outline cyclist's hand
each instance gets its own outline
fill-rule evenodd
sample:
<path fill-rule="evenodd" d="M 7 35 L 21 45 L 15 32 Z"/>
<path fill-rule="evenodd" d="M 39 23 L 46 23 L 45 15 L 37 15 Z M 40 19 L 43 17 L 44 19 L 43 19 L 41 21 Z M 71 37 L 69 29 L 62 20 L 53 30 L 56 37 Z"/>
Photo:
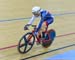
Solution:
<path fill-rule="evenodd" d="M 25 25 L 24 30 L 28 30 L 28 27 L 26 26 Z"/>
<path fill-rule="evenodd" d="M 28 30 L 28 26 L 26 25 L 25 24 L 24 30 Z"/>

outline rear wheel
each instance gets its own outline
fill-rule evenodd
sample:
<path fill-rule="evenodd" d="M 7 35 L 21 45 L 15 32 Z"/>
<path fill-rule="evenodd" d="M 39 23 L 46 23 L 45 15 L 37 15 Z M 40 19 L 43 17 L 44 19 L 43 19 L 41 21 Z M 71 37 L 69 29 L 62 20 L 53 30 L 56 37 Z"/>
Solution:
<path fill-rule="evenodd" d="M 56 34 L 55 30 L 51 29 L 49 30 L 48 30 L 47 34 L 44 40 L 42 40 L 42 46 L 46 48 L 50 46 L 54 40 L 55 36 L 56 38 Z"/>
<path fill-rule="evenodd" d="M 56 36 L 56 33 L 54 29 L 51 29 L 48 31 L 49 35 L 48 33 L 50 40 L 52 40 L 53 41 Z"/>

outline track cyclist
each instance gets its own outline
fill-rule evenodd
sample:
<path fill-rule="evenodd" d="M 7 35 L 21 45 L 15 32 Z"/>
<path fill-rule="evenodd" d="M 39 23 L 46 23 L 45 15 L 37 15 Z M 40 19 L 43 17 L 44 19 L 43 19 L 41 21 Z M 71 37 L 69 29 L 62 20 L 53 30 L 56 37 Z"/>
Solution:
<path fill-rule="evenodd" d="M 43 39 L 46 35 L 46 32 L 48 28 L 48 26 L 54 22 L 54 18 L 52 14 L 48 11 L 43 9 L 38 6 L 34 6 L 32 9 L 32 13 L 33 15 L 29 22 L 26 24 L 24 28 L 25 30 L 28 29 L 29 26 L 32 25 L 36 18 L 41 18 L 39 24 L 37 26 L 34 34 L 37 36 L 37 43 L 40 43 L 39 37 L 40 39 L 42 33 L 42 37 Z M 36 21 L 37 23 L 37 20 Z"/>

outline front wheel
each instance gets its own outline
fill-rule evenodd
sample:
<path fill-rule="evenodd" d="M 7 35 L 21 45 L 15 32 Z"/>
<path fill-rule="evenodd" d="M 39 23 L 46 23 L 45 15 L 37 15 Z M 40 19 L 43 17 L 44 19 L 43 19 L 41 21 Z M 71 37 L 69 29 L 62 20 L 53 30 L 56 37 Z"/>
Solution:
<path fill-rule="evenodd" d="M 30 32 L 29 32 L 24 35 L 22 37 L 19 41 L 18 45 L 18 49 L 19 53 L 23 54 L 28 52 L 29 51 L 30 51 L 34 44 L 35 40 L 35 36 Z"/>

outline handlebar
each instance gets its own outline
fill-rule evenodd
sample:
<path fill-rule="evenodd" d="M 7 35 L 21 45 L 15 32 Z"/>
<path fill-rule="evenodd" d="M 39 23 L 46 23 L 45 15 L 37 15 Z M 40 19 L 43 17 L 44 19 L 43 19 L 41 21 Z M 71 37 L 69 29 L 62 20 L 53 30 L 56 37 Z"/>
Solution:
<path fill-rule="evenodd" d="M 32 27 L 35 29 L 36 29 L 36 25 L 29 25 Z M 29 30 L 26 26 L 24 30 Z"/>
<path fill-rule="evenodd" d="M 36 28 L 36 25 L 30 25 L 35 28 Z"/>

